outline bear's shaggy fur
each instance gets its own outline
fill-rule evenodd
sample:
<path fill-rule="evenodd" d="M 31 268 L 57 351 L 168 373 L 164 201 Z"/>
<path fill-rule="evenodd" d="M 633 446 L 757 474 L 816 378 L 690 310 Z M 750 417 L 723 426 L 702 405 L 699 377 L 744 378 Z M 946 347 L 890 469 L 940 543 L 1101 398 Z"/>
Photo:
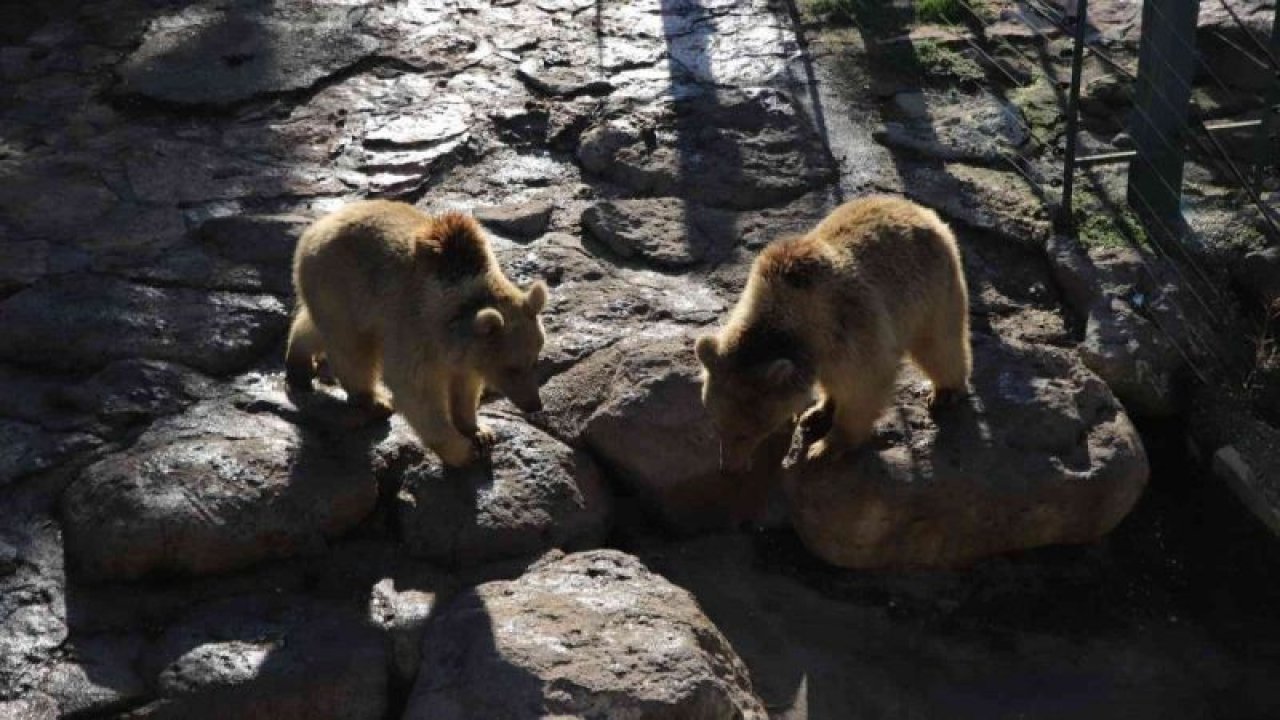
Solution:
<path fill-rule="evenodd" d="M 295 252 L 293 273 L 297 304 L 286 356 L 287 380 L 294 390 L 310 390 L 318 357 L 324 354 L 352 404 L 384 417 L 392 411 L 378 387 L 380 377 L 392 394 L 394 404 L 422 440 L 449 465 L 464 465 L 492 443 L 492 435 L 477 423 L 477 408 L 486 386 L 510 398 L 523 411 L 541 409 L 535 366 L 545 339 L 539 315 L 547 300 L 546 287 L 540 282 L 523 291 L 504 276 L 475 220 L 455 212 L 432 217 L 406 204 L 388 201 L 363 201 L 348 206 L 315 222 L 302 236 Z"/>
<path fill-rule="evenodd" d="M 898 366 L 906 352 L 933 382 L 933 405 L 966 392 L 971 369 L 967 290 L 955 237 L 933 211 L 900 198 L 877 196 L 852 201 L 836 209 L 807 235 L 775 241 L 756 258 L 742 296 L 719 334 L 698 338 L 695 351 L 704 369 L 703 399 L 721 436 L 722 465 L 731 472 L 749 466 L 752 453 L 760 441 L 809 405 L 816 384 L 820 400 L 801 420 L 806 423 L 820 413 L 833 421 L 828 435 L 809 447 L 807 457 L 813 460 L 859 446 L 871 437 L 873 424 L 892 399 Z"/>

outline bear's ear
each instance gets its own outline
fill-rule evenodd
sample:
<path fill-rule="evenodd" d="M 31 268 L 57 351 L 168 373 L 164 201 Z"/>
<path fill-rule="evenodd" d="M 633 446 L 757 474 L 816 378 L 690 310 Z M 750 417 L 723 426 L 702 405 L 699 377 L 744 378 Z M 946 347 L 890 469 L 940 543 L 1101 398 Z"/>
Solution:
<path fill-rule="evenodd" d="M 797 367 L 793 361 L 787 358 L 779 358 L 769 363 L 765 369 L 764 376 L 765 380 L 771 385 L 776 386 L 783 386 L 792 383 L 796 378 L 798 371 Z"/>
<path fill-rule="evenodd" d="M 541 281 L 537 281 L 532 284 L 527 292 L 525 300 L 525 307 L 530 315 L 536 315 L 544 309 L 548 298 L 548 291 L 546 285 Z"/>
<path fill-rule="evenodd" d="M 711 335 L 704 335 L 697 338 L 695 342 L 695 353 L 699 361 L 705 368 L 710 369 L 716 365 L 719 359 L 719 344 L 715 336 Z"/>
<path fill-rule="evenodd" d="M 491 336 L 500 332 L 505 325 L 505 321 L 502 315 L 495 308 L 485 308 L 477 312 L 473 320 L 473 331 L 478 336 Z"/>

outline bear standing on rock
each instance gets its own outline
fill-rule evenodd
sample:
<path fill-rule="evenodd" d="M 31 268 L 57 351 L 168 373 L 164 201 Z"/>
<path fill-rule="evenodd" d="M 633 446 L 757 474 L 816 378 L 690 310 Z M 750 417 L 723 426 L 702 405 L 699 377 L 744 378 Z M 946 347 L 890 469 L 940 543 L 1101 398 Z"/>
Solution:
<path fill-rule="evenodd" d="M 755 260 L 744 292 L 726 324 L 717 335 L 697 338 L 696 354 L 704 369 L 703 399 L 721 438 L 721 465 L 727 472 L 747 469 L 757 444 L 811 404 L 814 384 L 820 388 L 819 401 L 800 418 L 803 425 L 830 422 L 830 431 L 807 449 L 807 460 L 834 457 L 869 440 L 875 421 L 892 400 L 898 365 L 907 352 L 933 382 L 932 407 L 965 393 L 971 368 L 966 284 L 954 235 L 933 211 L 903 199 L 884 196 L 854 200 L 836 209 L 808 234 L 771 243 Z"/>
<path fill-rule="evenodd" d="M 422 441 L 451 466 L 465 465 L 493 443 L 493 435 L 476 421 L 482 393 L 487 386 L 510 398 L 519 409 L 532 413 L 541 409 L 535 366 L 545 338 L 539 315 L 547 300 L 547 288 L 540 281 L 523 291 L 505 277 L 474 219 L 455 212 L 432 217 L 403 202 L 360 201 L 315 222 L 302 236 L 295 251 L 293 276 L 298 305 L 288 341 L 285 375 L 292 390 L 310 390 L 318 356 L 324 354 L 352 404 L 376 416 L 386 417 L 392 410 L 377 388 L 380 376 L 390 390 L 395 404 Z"/>

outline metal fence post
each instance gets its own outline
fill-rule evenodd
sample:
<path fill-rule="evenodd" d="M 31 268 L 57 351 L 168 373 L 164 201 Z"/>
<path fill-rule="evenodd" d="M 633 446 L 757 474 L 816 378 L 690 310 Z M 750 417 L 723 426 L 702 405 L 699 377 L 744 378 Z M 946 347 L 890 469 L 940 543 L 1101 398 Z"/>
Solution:
<path fill-rule="evenodd" d="M 1271 88 L 1265 95 L 1265 103 L 1257 133 L 1256 147 L 1258 160 L 1255 166 L 1255 179 L 1260 183 L 1266 167 L 1280 165 L 1280 128 L 1280 69 L 1273 65 L 1271 69 L 1273 74 Z M 1269 59 L 1280 58 L 1280 5 L 1276 5 L 1269 46 L 1270 50 Z"/>
<path fill-rule="evenodd" d="M 1067 119 L 1062 200 L 1058 222 L 1061 227 L 1071 227 L 1073 220 L 1073 186 L 1077 147 L 1078 121 L 1078 108 L 1087 21 L 1087 0 L 1069 0 L 1067 6 L 1068 16 L 1075 24 L 1071 79 L 1067 109 Z"/>
<path fill-rule="evenodd" d="M 1128 202 L 1134 209 L 1155 219 L 1158 226 L 1181 227 L 1181 192 L 1187 120 L 1193 79 L 1197 63 L 1195 48 L 1199 0 L 1144 0 L 1138 74 L 1135 92 L 1135 111 L 1131 118 L 1130 132 L 1137 155 L 1129 167 Z"/>

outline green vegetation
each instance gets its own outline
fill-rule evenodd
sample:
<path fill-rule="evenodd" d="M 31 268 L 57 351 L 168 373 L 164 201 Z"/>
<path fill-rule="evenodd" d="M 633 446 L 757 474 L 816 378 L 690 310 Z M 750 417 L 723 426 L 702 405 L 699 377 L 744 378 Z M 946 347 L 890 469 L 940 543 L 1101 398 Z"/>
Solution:
<path fill-rule="evenodd" d="M 962 0 L 915 0 L 915 17 L 918 22 L 941 24 L 961 24 L 969 17 L 970 13 Z"/>
<path fill-rule="evenodd" d="M 1049 80 L 1044 75 L 1037 75 L 1034 81 L 1026 86 L 1012 89 L 1009 93 L 1009 99 L 1020 108 L 1027 122 L 1037 136 L 1046 141 L 1055 136 L 1062 130 L 1064 112 L 1060 106 L 1058 96 Z"/>
<path fill-rule="evenodd" d="M 1077 237 L 1084 246 L 1092 248 L 1113 248 L 1128 247 L 1132 245 L 1148 245 L 1149 241 L 1146 232 L 1138 218 L 1127 206 L 1114 209 L 1107 208 L 1096 197 L 1086 193 L 1081 193 L 1073 211 L 1076 228 Z"/>
<path fill-rule="evenodd" d="M 986 73 L 977 62 L 941 44 L 931 41 L 921 41 L 914 44 L 915 60 L 925 78 L 935 82 L 940 80 L 944 83 L 965 84 L 978 84 L 986 80 Z"/>
<path fill-rule="evenodd" d="M 805 0 L 805 5 L 809 12 L 840 24 L 856 24 L 868 27 L 881 27 L 895 24 L 902 27 L 912 20 L 922 23 L 949 24 L 963 24 L 970 20 L 974 14 L 985 15 L 987 10 L 982 0 L 916 0 L 908 6 L 888 0 Z"/>

